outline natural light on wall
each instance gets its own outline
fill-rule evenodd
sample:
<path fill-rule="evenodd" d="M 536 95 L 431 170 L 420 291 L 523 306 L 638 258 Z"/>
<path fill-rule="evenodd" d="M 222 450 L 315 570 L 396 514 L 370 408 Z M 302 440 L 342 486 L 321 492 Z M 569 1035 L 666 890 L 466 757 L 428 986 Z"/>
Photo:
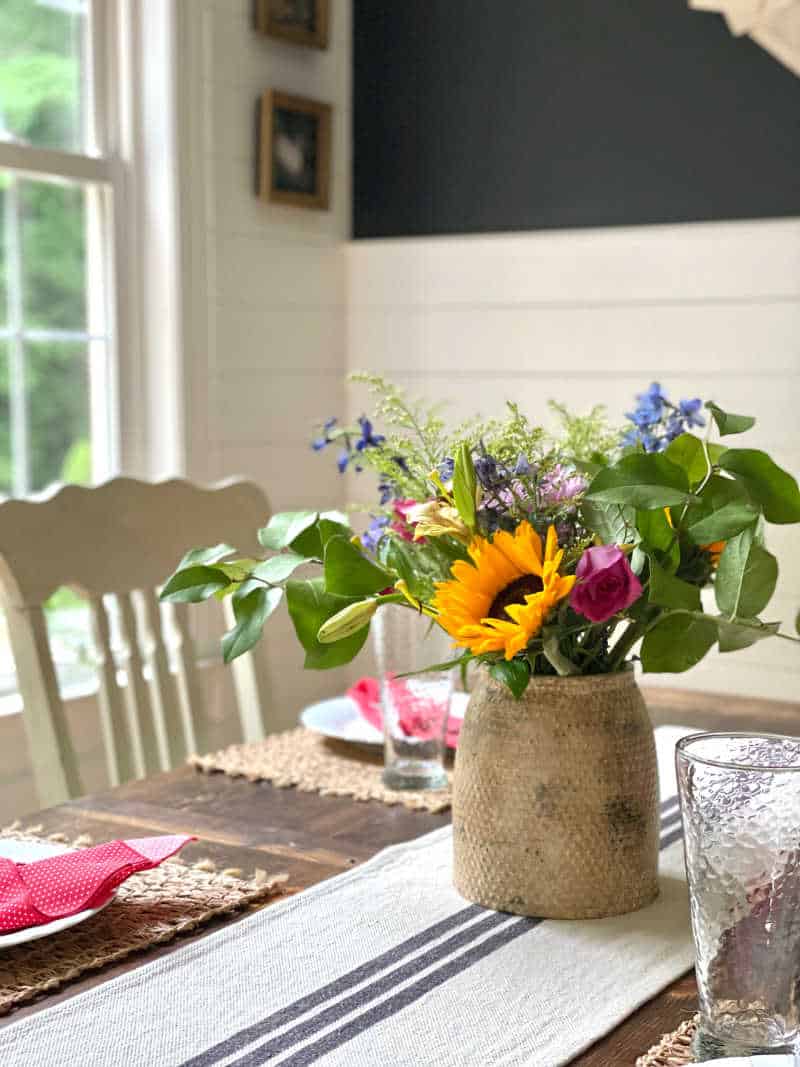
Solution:
<path fill-rule="evenodd" d="M 117 469 L 114 354 L 111 306 L 114 169 L 108 157 L 109 136 L 104 79 L 111 4 L 81 0 L 1 0 L 0 11 L 0 495 L 19 497 L 38 492 L 57 482 L 91 483 L 109 477 Z M 57 656 L 67 682 L 84 676 L 84 612 L 76 597 L 64 589 L 55 597 L 51 617 Z M 13 688 L 13 666 L 7 642 L 0 633 L 0 694 Z"/>

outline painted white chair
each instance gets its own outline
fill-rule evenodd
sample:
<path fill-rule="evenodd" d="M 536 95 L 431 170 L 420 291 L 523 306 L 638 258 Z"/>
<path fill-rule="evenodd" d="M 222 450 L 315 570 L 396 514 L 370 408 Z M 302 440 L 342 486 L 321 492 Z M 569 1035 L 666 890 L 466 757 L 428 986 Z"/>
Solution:
<path fill-rule="evenodd" d="M 205 489 L 177 479 L 154 484 L 118 477 L 96 488 L 58 487 L 39 498 L 0 502 L 0 603 L 5 613 L 24 707 L 24 721 L 38 796 L 43 806 L 59 803 L 82 792 L 75 752 L 69 736 L 49 643 L 43 605 L 55 590 L 66 585 L 88 600 L 97 663 L 99 709 L 109 777 L 113 785 L 177 766 L 189 752 L 204 751 L 202 689 L 185 605 L 170 606 L 165 629 L 156 591 L 189 548 L 227 542 L 249 557 L 259 552 L 255 531 L 266 523 L 270 509 L 264 493 L 252 483 L 234 482 Z M 233 663 L 233 672 L 243 739 L 256 741 L 265 735 L 262 711 L 267 695 L 267 677 L 262 645 Z M 122 650 L 112 651 L 109 608 L 113 601 Z"/>

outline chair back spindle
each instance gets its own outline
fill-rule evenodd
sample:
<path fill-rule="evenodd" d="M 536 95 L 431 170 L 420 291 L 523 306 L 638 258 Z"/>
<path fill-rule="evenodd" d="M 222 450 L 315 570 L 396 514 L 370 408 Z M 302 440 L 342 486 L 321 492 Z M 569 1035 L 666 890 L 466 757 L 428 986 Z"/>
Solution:
<path fill-rule="evenodd" d="M 43 805 L 56 804 L 82 792 L 77 760 L 69 734 L 48 637 L 43 605 L 59 587 L 70 587 L 86 599 L 90 616 L 101 729 L 109 780 L 112 785 L 175 767 L 191 752 L 205 751 L 207 716 L 186 605 L 160 605 L 157 590 L 188 548 L 227 541 L 249 557 L 259 552 L 254 532 L 268 520 L 269 509 L 265 494 L 250 482 L 233 482 L 206 489 L 178 479 L 155 484 L 119 477 L 95 488 L 60 487 L 39 498 L 0 502 L 0 606 L 5 610 L 24 708 L 24 722 L 39 799 Z M 263 709 L 267 700 L 268 680 L 262 646 L 235 662 L 233 674 L 243 739 L 258 740 L 265 736 Z"/>

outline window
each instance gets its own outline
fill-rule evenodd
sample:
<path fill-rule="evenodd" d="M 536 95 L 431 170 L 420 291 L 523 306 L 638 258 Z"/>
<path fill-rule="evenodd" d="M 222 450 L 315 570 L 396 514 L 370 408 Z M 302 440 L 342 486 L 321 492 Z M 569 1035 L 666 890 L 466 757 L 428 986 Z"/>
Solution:
<path fill-rule="evenodd" d="M 0 495 L 22 496 L 40 491 L 55 482 L 91 483 L 108 478 L 118 467 L 113 279 L 114 187 L 120 168 L 111 157 L 113 107 L 104 72 L 120 68 L 107 53 L 115 37 L 116 0 L 0 0 Z M 54 596 L 49 614 L 52 646 L 63 684 L 80 685 L 92 675 L 86 660 L 87 618 L 83 604 L 66 589 Z M 0 618 L 0 694 L 16 688 L 10 650 Z"/>
<path fill-rule="evenodd" d="M 56 481 L 91 482 L 109 476 L 117 466 L 115 427 L 110 235 L 113 231 L 113 167 L 107 155 L 108 133 L 103 124 L 108 110 L 100 74 L 107 68 L 103 51 L 109 35 L 106 20 L 113 5 L 107 0 L 0 0 L 0 494 L 20 496 L 39 491 Z"/>

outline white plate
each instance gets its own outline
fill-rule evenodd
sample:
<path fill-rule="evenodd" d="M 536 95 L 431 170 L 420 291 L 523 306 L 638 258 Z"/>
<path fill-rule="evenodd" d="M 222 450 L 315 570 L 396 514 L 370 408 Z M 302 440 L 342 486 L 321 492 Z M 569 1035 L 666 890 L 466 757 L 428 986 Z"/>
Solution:
<path fill-rule="evenodd" d="M 344 696 L 321 701 L 305 708 L 300 716 L 301 723 L 306 727 L 328 737 L 358 744 L 383 745 L 383 735 L 378 729 L 361 716 L 357 706 L 351 698 Z M 467 693 L 455 692 L 452 697 L 450 713 L 452 717 L 463 718 L 469 697 Z"/>
<path fill-rule="evenodd" d="M 0 935 L 0 949 L 42 938 L 74 926 L 96 914 L 109 904 L 116 894 L 115 892 L 109 900 L 99 908 L 85 910 L 76 914 L 54 920 L 49 923 L 26 928 L 9 933 Z M 71 851 L 67 848 L 48 842 L 38 842 L 9 839 L 0 839 L 0 856 L 18 862 L 30 862 Z"/>

